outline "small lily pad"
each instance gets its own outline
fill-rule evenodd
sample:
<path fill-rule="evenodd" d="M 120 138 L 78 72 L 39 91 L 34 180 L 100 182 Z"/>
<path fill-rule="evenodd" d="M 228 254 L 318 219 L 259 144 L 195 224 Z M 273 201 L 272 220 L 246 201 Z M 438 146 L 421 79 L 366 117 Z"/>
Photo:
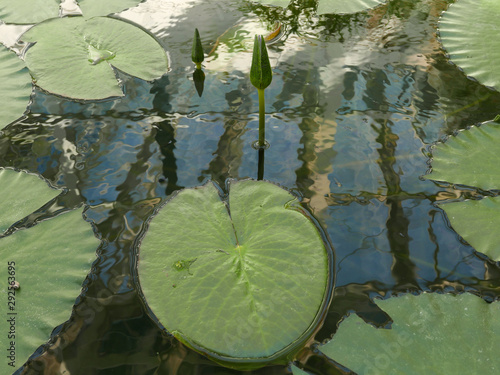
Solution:
<path fill-rule="evenodd" d="M 26 63 L 37 85 L 54 94 L 77 99 L 94 100 L 124 95 L 116 76 L 113 68 L 147 81 L 157 79 L 168 71 L 167 55 L 159 43 L 149 34 L 133 24 L 116 19 L 105 17 L 84 18 L 80 17 L 49 19 L 30 29 L 20 37 L 25 42 L 37 43 L 28 49 L 25 58 Z"/>
<path fill-rule="evenodd" d="M 139 281 L 145 300 L 162 326 L 188 345 L 231 367 L 244 368 L 260 367 L 271 361 L 287 361 L 312 333 L 328 300 L 330 287 L 329 253 L 316 226 L 301 210 L 295 197 L 285 190 L 273 184 L 262 181 L 245 180 L 231 183 L 228 201 L 223 201 L 215 185 L 210 183 L 200 188 L 183 190 L 168 202 L 152 220 L 141 245 L 138 266 Z"/>
<path fill-rule="evenodd" d="M 449 55 L 450 59 L 468 75 L 485 85 L 500 90 L 500 73 L 496 67 L 500 56 L 500 40 L 496 37 L 498 33 L 497 25 L 500 14 L 500 2 L 493 0 L 460 0 L 451 5 L 441 18 L 438 25 L 441 42 L 444 48 Z"/>
<path fill-rule="evenodd" d="M 29 104 L 32 87 L 31 78 L 27 69 L 24 63 L 17 55 L 0 44 L 0 101 L 2 104 L 2 108 L 0 112 L 0 129 L 22 116 Z"/>
<path fill-rule="evenodd" d="M 21 24 L 34 24 L 59 15 L 59 8 L 60 0 L 18 0 L 14 1 L 8 0 L 0 0 L 0 19 L 6 23 Z"/>
<path fill-rule="evenodd" d="M 95 258 L 95 252 L 99 243 L 90 225 L 83 220 L 81 209 L 60 215 L 55 218 L 41 222 L 28 229 L 18 230 L 10 235 L 0 238 L 0 258 L 2 262 L 0 269 L 0 295 L 3 302 L 0 308 L 1 315 L 0 330 L 5 333 L 0 341 L 4 350 L 3 359 L 0 363 L 0 374 L 10 374 L 23 365 L 32 353 L 41 345 L 47 342 L 53 329 L 69 319 L 73 305 L 81 292 L 82 284 Z M 41 201 L 51 198 L 57 191 L 49 187 L 46 182 L 31 175 L 10 171 L 2 171 L 0 178 L 0 188 L 3 192 L 16 187 L 15 193 L 36 195 L 36 199 L 27 199 L 24 208 L 17 198 L 14 206 L 23 210 L 14 219 L 11 214 L 4 211 L 9 203 L 10 196 L 3 195 L 0 217 L 2 222 L 15 220 L 26 212 L 31 212 L 37 209 Z M 10 185 L 9 179 L 16 180 Z"/>
<path fill-rule="evenodd" d="M 342 321 L 337 332 L 329 343 L 320 347 L 320 350 L 336 361 L 361 375 L 366 374 L 374 375 L 399 374 L 413 375 L 422 374 L 460 374 L 466 372 L 472 374 L 500 374 L 500 359 L 498 355 L 500 344 L 500 302 L 487 303 L 480 298 L 468 293 L 456 296 L 433 293 L 424 293 L 418 296 L 409 294 L 378 301 L 377 305 L 389 314 L 394 322 L 391 329 L 376 328 L 366 323 L 356 315 L 352 314 Z"/>
<path fill-rule="evenodd" d="M 47 183 L 41 180 L 38 176 L 22 172 L 4 169 L 0 171 L 0 193 L 2 198 L 0 201 L 0 234 L 6 230 L 9 226 L 22 219 L 58 195 L 61 191 L 50 188 Z"/>

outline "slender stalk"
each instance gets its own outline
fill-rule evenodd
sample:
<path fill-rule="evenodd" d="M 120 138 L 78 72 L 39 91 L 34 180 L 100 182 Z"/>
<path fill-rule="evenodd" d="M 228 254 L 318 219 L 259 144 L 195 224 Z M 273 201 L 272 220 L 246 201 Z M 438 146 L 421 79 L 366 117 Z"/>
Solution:
<path fill-rule="evenodd" d="M 258 89 L 259 107 L 259 135 L 258 146 L 261 147 L 265 147 L 265 93 L 264 95 L 265 90 L 263 89 Z"/>
<path fill-rule="evenodd" d="M 265 149 L 262 147 L 258 149 L 258 169 L 257 180 L 263 180 L 264 176 L 264 165 Z"/>

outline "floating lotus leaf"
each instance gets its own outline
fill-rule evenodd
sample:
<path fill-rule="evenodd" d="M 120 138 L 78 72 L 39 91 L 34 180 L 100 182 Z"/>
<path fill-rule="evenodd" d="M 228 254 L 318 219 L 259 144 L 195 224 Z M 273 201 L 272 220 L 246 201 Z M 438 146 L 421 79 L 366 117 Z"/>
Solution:
<path fill-rule="evenodd" d="M 439 23 L 439 32 L 442 44 L 452 61 L 457 65 L 469 76 L 474 78 L 484 85 L 500 90 L 500 73 L 496 67 L 500 56 L 500 41 L 497 37 L 498 33 L 498 18 L 500 14 L 500 2 L 493 0 L 460 0 L 453 4 L 449 8 L 443 15 Z"/>
<path fill-rule="evenodd" d="M 99 0 L 79 0 L 78 3 L 83 15 L 88 18 L 98 16 L 103 16 L 108 15 L 112 13 L 117 13 L 129 8 L 134 7 L 143 0 L 105 0 L 107 1 Z"/>
<path fill-rule="evenodd" d="M 151 35 L 131 23 L 107 17 L 97 17 L 89 19 L 81 17 L 51 19 L 43 22 L 25 32 L 21 38 L 25 42 L 37 43 L 27 50 L 25 60 L 37 85 L 52 93 L 71 98 L 87 100 L 94 100 L 123 95 L 113 67 L 133 76 L 149 81 L 160 77 L 168 71 L 168 61 L 165 51 Z"/>
<path fill-rule="evenodd" d="M 82 219 L 82 210 L 76 210 L 42 222 L 28 229 L 19 230 L 8 236 L 0 238 L 0 258 L 3 264 L 0 268 L 0 294 L 2 301 L 0 312 L 2 316 L 0 328 L 3 333 L 0 342 L 4 350 L 3 359 L 0 363 L 0 374 L 11 374 L 22 365 L 37 348 L 48 340 L 53 329 L 70 318 L 72 307 L 81 290 L 81 286 L 95 258 L 95 251 L 99 242 L 96 238 L 90 225 Z M 17 186 L 16 193 L 23 193 L 24 189 L 34 195 L 42 194 L 48 198 L 55 193 L 42 179 L 37 179 L 38 187 L 31 186 L 33 176 L 21 173 L 16 176 L 1 173 L 0 186 L 3 198 L 0 214 L 4 223 L 5 192 L 14 186 L 5 183 L 8 177 L 21 180 L 26 187 Z M 27 201 L 25 211 L 33 211 L 38 208 L 39 202 Z M 19 289 L 9 286 L 13 282 L 18 283 Z M 44 200 L 41 195 L 37 200 Z"/>
<path fill-rule="evenodd" d="M 4 169 L 0 171 L 0 190 L 2 199 L 0 201 L 0 234 L 4 232 L 9 226 L 25 217 L 58 195 L 60 191 L 50 188 L 47 183 L 42 181 L 39 177 L 27 173 Z"/>
<path fill-rule="evenodd" d="M 22 116 L 28 106 L 32 89 L 31 77 L 23 61 L 17 55 L 0 44 L 0 101 L 2 104 L 2 108 L 0 112 L 0 129 Z"/>
<path fill-rule="evenodd" d="M 500 189 L 500 173 L 498 169 L 498 160 L 500 160 L 500 150 L 498 146 L 500 139 L 500 124 L 490 121 L 480 126 L 461 131 L 455 136 L 449 138 L 445 143 L 440 143 L 432 149 L 432 173 L 423 177 L 430 179 L 475 187 L 485 190 Z M 485 198 L 480 200 L 440 204 L 440 207 L 445 211 L 452 226 L 461 236 L 477 250 L 496 260 L 500 260 L 500 247 L 496 231 L 500 223 L 500 198 Z"/>
<path fill-rule="evenodd" d="M 6 23 L 23 24 L 34 24 L 50 18 L 57 17 L 59 14 L 59 8 L 60 0 L 17 0 L 13 1 L 9 0 L 0 0 L 0 19 Z"/>
<path fill-rule="evenodd" d="M 500 148 L 498 147 L 500 140 L 500 124 L 490 121 L 478 127 L 474 126 L 467 130 L 460 131 L 456 136 L 451 137 L 444 143 L 440 143 L 432 149 L 432 173 L 423 177 L 429 179 L 476 187 L 485 190 L 496 189 L 500 189 L 500 171 L 498 168 L 498 162 L 500 159 Z"/>
<path fill-rule="evenodd" d="M 497 231 L 500 226 L 500 198 L 487 197 L 480 200 L 472 200 L 461 202 L 448 203 L 440 205 L 446 213 L 452 227 L 458 233 L 473 247 L 477 250 L 485 254 L 495 261 L 500 261 L 500 245 Z"/>
<path fill-rule="evenodd" d="M 367 374 L 373 375 L 400 374 L 410 375 L 431 374 L 460 374 L 466 372 L 470 374 L 493 374 L 500 373 L 500 359 L 498 355 L 500 344 L 500 302 L 487 303 L 482 299 L 467 293 L 456 296 L 433 293 L 425 293 L 418 296 L 409 294 L 375 302 L 378 306 L 388 313 L 394 321 L 390 329 L 378 329 L 366 323 L 356 315 L 351 314 L 341 323 L 337 332 L 329 343 L 320 347 L 325 354 L 360 375 Z"/>
<path fill-rule="evenodd" d="M 320 0 L 317 9 L 317 15 L 335 13 L 339 14 L 354 13 L 360 12 L 372 8 L 385 2 L 385 0 L 348 0 L 350 1 L 342 0 Z M 290 3 L 290 0 L 253 0 L 260 3 L 278 6 L 285 7 Z"/>
<path fill-rule="evenodd" d="M 199 188 L 183 190 L 168 202 L 152 220 L 141 245 L 138 267 L 139 282 L 146 301 L 155 316 L 167 330 L 192 347 L 231 367 L 239 367 L 238 359 L 242 362 L 242 368 L 259 367 L 268 362 L 287 361 L 312 333 L 327 302 L 330 288 L 329 255 L 318 229 L 300 209 L 296 198 L 283 189 L 264 181 L 245 180 L 231 183 L 228 202 L 222 200 L 216 187 L 211 183 Z"/>

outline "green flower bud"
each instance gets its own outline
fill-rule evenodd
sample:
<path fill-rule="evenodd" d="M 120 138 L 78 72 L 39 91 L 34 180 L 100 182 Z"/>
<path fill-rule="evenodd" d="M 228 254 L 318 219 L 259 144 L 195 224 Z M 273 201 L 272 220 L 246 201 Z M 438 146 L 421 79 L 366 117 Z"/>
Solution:
<path fill-rule="evenodd" d="M 272 80 L 272 71 L 264 38 L 260 35 L 256 35 L 254 41 L 254 45 L 252 63 L 250 73 L 250 81 L 257 89 L 262 90 L 269 86 Z"/>
<path fill-rule="evenodd" d="M 198 65 L 205 60 L 204 59 L 204 53 L 199 32 L 197 28 L 196 27 L 194 34 L 194 36 L 192 48 L 192 61 Z"/>

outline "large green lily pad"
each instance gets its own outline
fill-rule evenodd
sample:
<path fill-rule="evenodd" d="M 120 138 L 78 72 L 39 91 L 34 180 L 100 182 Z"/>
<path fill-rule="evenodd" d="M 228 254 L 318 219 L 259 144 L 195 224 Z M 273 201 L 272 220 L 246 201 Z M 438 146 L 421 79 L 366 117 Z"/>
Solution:
<path fill-rule="evenodd" d="M 0 129 L 22 116 L 28 106 L 32 89 L 31 78 L 27 69 L 23 61 L 14 53 L 10 51 L 2 45 L 0 45 L 0 103 L 2 103 L 2 108 L 0 112 Z"/>
<path fill-rule="evenodd" d="M 319 0 L 317 11 L 317 15 L 334 13 L 339 14 L 355 13 L 363 11 L 372 8 L 385 2 L 385 0 L 348 0 L 350 1 L 342 0 Z M 277 6 L 286 7 L 290 2 L 290 0 L 253 0 L 257 2 Z"/>
<path fill-rule="evenodd" d="M 2 197 L 0 201 L 0 234 L 6 230 L 9 226 L 25 217 L 58 195 L 60 191 L 51 188 L 37 176 L 27 173 L 4 169 L 0 171 L 0 196 Z"/>
<path fill-rule="evenodd" d="M 409 294 L 375 302 L 391 316 L 394 322 L 391 329 L 378 329 L 366 323 L 353 313 L 341 323 L 337 332 L 330 342 L 319 349 L 336 361 L 359 374 L 381 375 L 392 374 L 418 375 L 423 374 L 461 374 L 465 372 L 469 374 L 500 374 L 500 358 L 497 351 L 500 345 L 500 302 L 489 303 L 471 294 L 447 295 L 432 293 L 425 293 L 418 296 Z"/>
<path fill-rule="evenodd" d="M 94 100 L 117 96 L 123 96 L 123 92 L 116 77 L 113 67 L 133 76 L 149 81 L 159 78 L 168 71 L 168 62 L 166 53 L 156 40 L 149 34 L 133 24 L 116 19 L 105 17 L 84 18 L 80 17 L 50 19 L 40 23 L 23 34 L 21 39 L 26 42 L 37 43 L 26 52 L 26 63 L 37 85 L 52 93 L 71 98 L 87 100 Z"/>
<path fill-rule="evenodd" d="M 286 360 L 311 334 L 327 302 L 330 287 L 329 255 L 318 229 L 301 210 L 295 197 L 280 187 L 264 181 L 245 180 L 231 183 L 228 201 L 223 201 L 216 186 L 210 183 L 200 188 L 183 190 L 167 203 L 153 219 L 141 244 L 138 271 L 140 285 L 147 303 L 158 320 L 167 330 L 192 347 L 232 367 L 238 367 L 236 360 L 241 360 L 243 368 L 258 367 L 270 361 Z"/>
<path fill-rule="evenodd" d="M 20 367 L 37 348 L 48 340 L 53 329 L 69 319 L 75 300 L 80 294 L 82 284 L 95 258 L 95 251 L 99 243 L 90 225 L 83 220 L 81 208 L 40 223 L 28 229 L 19 230 L 8 236 L 0 238 L 0 258 L 3 263 L 0 268 L 0 295 L 2 299 L 0 310 L 2 317 L 0 328 L 3 333 L 0 342 L 4 350 L 3 359 L 0 363 L 0 374 L 10 374 Z M 38 179 L 40 190 L 51 190 L 44 181 Z M 15 282 L 19 283 L 20 289 L 13 289 L 9 284 Z M 29 203 L 32 211 L 38 208 L 38 202 L 35 204 Z M 0 182 L 3 190 L 4 175 Z M 0 211 L 0 217 L 4 212 Z"/>
<path fill-rule="evenodd" d="M 60 0 L 18 0 L 14 1 L 8 0 L 0 0 L 0 19 L 6 23 L 23 24 L 34 24 L 53 17 L 57 17 L 59 13 L 59 8 Z"/>
<path fill-rule="evenodd" d="M 460 0 L 451 5 L 441 18 L 439 25 L 439 32 L 442 44 L 453 62 L 457 65 L 468 75 L 474 78 L 484 85 L 500 90 L 500 73 L 496 67 L 500 56 L 500 41 L 497 37 L 498 33 L 497 25 L 500 14 L 500 2 L 493 0 Z"/>
<path fill-rule="evenodd" d="M 500 141 L 500 124 L 494 121 L 489 121 L 478 127 L 474 126 L 467 130 L 460 131 L 457 135 L 449 138 L 446 142 L 437 144 L 432 150 L 432 172 L 424 177 L 428 179 L 453 183 L 479 188 L 485 190 L 500 189 L 500 173 L 498 169 L 498 160 L 500 160 L 500 150 L 498 146 Z M 441 204 L 440 207 L 445 211 L 452 226 L 459 234 L 477 250 L 496 260 L 500 260 L 500 245 L 498 241 L 497 229 L 500 224 L 500 198 L 486 198 L 479 200 Z"/>

